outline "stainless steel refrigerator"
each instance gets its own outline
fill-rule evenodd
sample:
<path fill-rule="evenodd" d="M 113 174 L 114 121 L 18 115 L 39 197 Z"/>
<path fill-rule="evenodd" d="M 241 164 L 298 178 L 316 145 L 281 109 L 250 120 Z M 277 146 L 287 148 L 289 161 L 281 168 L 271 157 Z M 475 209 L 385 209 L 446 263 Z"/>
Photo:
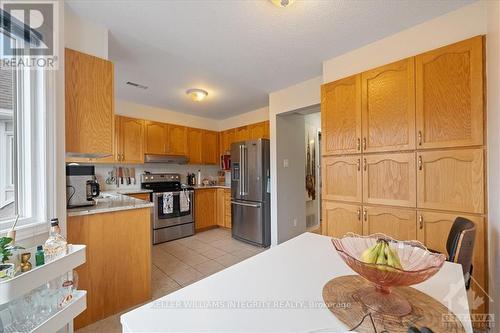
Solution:
<path fill-rule="evenodd" d="M 231 187 L 232 221 L 232 234 L 233 238 L 264 247 L 270 246 L 270 153 L 269 139 L 259 139 L 233 143 L 231 146 Z"/>

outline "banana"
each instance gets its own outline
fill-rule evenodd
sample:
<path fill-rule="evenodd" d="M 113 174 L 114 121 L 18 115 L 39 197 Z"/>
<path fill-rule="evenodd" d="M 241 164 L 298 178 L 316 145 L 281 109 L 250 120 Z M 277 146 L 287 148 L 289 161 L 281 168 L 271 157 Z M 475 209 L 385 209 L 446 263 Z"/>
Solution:
<path fill-rule="evenodd" d="M 399 256 L 396 250 L 396 249 L 393 248 L 389 246 L 387 248 L 388 254 L 388 258 L 390 255 L 392 263 L 391 266 L 402 270 L 403 269 L 401 264 Z"/>
<path fill-rule="evenodd" d="M 376 244 L 371 247 L 367 249 L 363 252 L 361 257 L 362 261 L 366 262 L 367 263 L 375 263 L 377 259 L 380 248 L 381 243 L 377 242 Z"/>
<path fill-rule="evenodd" d="M 385 249 L 387 245 L 385 242 L 386 241 L 383 241 L 379 243 L 381 244 L 380 248 L 376 262 L 377 265 L 387 265 L 387 260 L 386 253 Z M 386 268 L 382 266 L 380 266 L 376 268 L 378 268 L 382 270 L 385 270 Z"/>

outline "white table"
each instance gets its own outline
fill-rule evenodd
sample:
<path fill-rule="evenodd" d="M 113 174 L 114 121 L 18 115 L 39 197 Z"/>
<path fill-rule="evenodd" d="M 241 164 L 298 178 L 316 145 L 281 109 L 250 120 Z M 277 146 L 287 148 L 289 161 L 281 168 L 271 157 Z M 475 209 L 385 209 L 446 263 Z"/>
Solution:
<path fill-rule="evenodd" d="M 122 315 L 121 321 L 124 332 L 311 332 L 322 330 L 341 332 L 350 329 L 343 324 L 326 308 L 305 306 L 296 308 L 305 304 L 322 304 L 322 289 L 326 282 L 335 277 L 355 274 L 342 260 L 335 251 L 329 237 L 306 233 L 291 240 L 177 291 Z M 427 281 L 414 287 L 430 295 L 447 306 L 457 315 L 469 314 L 461 267 L 456 264 L 446 263 L 439 273 Z M 463 325 L 468 333 L 472 333 L 471 323 L 462 318 Z"/>

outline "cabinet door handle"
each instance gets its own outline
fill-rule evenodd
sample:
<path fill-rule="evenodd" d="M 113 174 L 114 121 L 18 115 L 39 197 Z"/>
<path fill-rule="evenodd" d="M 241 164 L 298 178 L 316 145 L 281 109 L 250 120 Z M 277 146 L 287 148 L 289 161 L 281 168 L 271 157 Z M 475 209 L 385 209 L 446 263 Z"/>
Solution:
<path fill-rule="evenodd" d="M 366 208 L 363 212 L 363 217 L 364 221 L 367 221 L 367 212 Z"/>
<path fill-rule="evenodd" d="M 357 150 L 360 151 L 361 147 L 361 145 L 360 138 L 357 138 Z"/>
<path fill-rule="evenodd" d="M 361 209 L 358 209 L 357 211 L 357 215 L 358 221 L 361 221 Z"/>
<path fill-rule="evenodd" d="M 359 157 L 357 160 L 357 169 L 359 172 L 361 168 L 360 163 L 361 165 L 361 160 Z"/>
<path fill-rule="evenodd" d="M 423 169 L 423 165 L 422 158 L 420 155 L 418 158 L 418 166 L 419 170 L 422 170 Z"/>
<path fill-rule="evenodd" d="M 418 132 L 418 145 L 421 146 L 422 144 L 422 132 L 420 129 Z"/>
<path fill-rule="evenodd" d="M 365 157 L 363 160 L 363 167 L 364 171 L 367 171 L 367 161 Z"/>
<path fill-rule="evenodd" d="M 367 146 L 367 140 L 365 136 L 363 139 L 363 150 L 366 150 Z"/>
<path fill-rule="evenodd" d="M 419 229 L 422 230 L 423 228 L 423 216 L 421 215 L 419 215 Z"/>

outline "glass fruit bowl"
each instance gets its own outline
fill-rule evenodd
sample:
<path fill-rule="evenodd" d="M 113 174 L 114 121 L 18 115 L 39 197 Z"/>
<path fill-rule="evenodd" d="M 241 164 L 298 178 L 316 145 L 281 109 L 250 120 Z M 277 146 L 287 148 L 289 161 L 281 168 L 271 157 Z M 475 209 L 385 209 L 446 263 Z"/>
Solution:
<path fill-rule="evenodd" d="M 395 292 L 391 292 L 391 287 L 408 286 L 420 283 L 430 278 L 440 270 L 447 258 L 442 254 L 432 253 L 421 243 L 417 241 L 398 241 L 384 234 L 379 233 L 366 236 L 362 236 L 352 233 L 348 233 L 342 238 L 333 238 L 332 242 L 338 253 L 347 265 L 357 273 L 376 286 L 359 289 L 355 295 L 361 302 L 374 311 L 389 315 L 401 317 L 410 313 L 412 309 L 408 301 Z"/>

